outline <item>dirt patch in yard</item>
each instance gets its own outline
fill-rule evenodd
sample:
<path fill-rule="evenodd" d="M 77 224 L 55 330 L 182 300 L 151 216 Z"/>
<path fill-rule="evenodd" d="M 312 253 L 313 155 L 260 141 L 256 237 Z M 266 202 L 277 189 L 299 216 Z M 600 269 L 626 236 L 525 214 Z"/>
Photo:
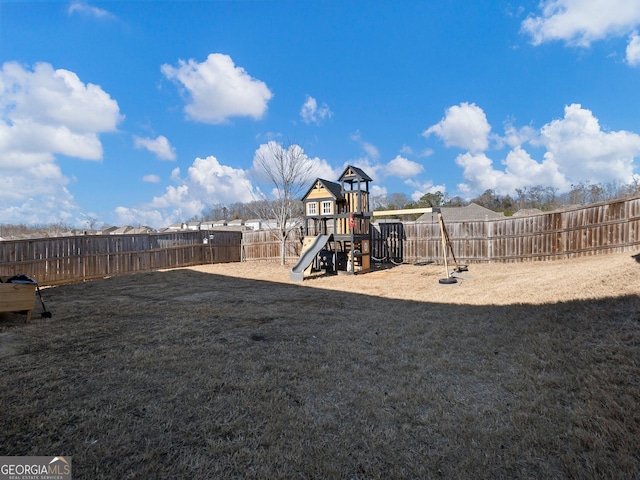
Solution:
<path fill-rule="evenodd" d="M 436 264 L 405 264 L 388 268 L 379 268 L 365 274 L 316 275 L 294 285 L 353 293 L 424 302 L 475 305 L 505 305 L 521 303 L 539 304 L 637 294 L 640 289 L 640 265 L 630 253 L 542 262 L 488 264 L 471 265 L 468 272 L 462 272 L 471 279 L 458 279 L 458 283 L 451 285 L 441 285 L 438 280 L 447 276 L 443 266 Z M 194 266 L 193 271 L 290 284 L 289 267 L 271 263 L 237 263 L 230 268 L 225 264 Z"/>
<path fill-rule="evenodd" d="M 267 263 L 218 264 L 114 278 L 44 289 L 43 298 L 54 318 L 39 319 L 39 302 L 29 325 L 20 314 L 0 317 L 0 370 L 4 384 L 0 392 L 0 443 L 2 455 L 65 455 L 73 457 L 74 478 L 568 478 L 632 478 L 640 472 L 637 438 L 640 433 L 640 264 L 632 252 L 549 262 L 470 265 L 467 278 L 454 285 L 439 285 L 445 269 L 438 265 L 404 265 L 360 275 L 315 276 L 300 283 L 289 282 L 289 268 Z"/>

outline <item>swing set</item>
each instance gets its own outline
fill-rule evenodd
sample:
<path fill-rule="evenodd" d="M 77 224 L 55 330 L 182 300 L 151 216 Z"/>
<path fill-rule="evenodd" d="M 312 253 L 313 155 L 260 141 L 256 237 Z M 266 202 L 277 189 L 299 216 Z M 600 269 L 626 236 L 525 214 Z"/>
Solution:
<path fill-rule="evenodd" d="M 428 213 L 437 214 L 438 222 L 440 231 L 443 250 L 443 259 L 446 277 L 439 279 L 439 284 L 456 284 L 458 278 L 470 279 L 471 277 L 462 273 L 468 271 L 468 266 L 459 264 L 455 256 L 452 245 L 440 208 L 434 207 L 419 208 L 381 211 L 373 211 L 372 216 L 390 216 Z M 456 267 L 449 272 L 448 258 L 450 254 Z"/>

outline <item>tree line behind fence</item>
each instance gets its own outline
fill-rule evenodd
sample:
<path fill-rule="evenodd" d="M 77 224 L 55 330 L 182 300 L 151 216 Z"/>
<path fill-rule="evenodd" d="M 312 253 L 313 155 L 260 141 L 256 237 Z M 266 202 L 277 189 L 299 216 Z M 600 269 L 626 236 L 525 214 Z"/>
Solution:
<path fill-rule="evenodd" d="M 26 273 L 44 286 L 108 276 L 210 263 L 249 261 L 280 261 L 280 243 L 274 232 L 262 230 L 253 232 L 201 231 L 130 235 L 80 236 L 0 242 L 0 277 Z M 495 262 L 511 262 L 533 260 L 545 260 L 603 253 L 630 251 L 640 248 L 640 197 L 529 216 L 467 222 L 449 223 L 444 219 L 455 257 L 460 263 Z M 440 228 L 434 214 L 433 220 L 424 222 L 403 222 L 399 230 L 403 247 L 403 259 L 405 263 L 426 262 L 442 262 L 443 250 Z M 287 243 L 286 259 L 291 264 L 298 260 L 302 247 L 299 232 L 295 231 Z M 383 248 L 374 241 L 374 250 Z M 379 251 L 374 251 L 374 256 L 382 256 Z"/>

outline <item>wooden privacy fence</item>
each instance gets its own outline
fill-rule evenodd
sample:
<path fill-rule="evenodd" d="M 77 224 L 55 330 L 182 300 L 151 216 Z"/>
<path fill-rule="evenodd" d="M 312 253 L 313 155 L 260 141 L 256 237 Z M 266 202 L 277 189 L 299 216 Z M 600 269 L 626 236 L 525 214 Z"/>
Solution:
<path fill-rule="evenodd" d="M 40 285 L 52 285 L 117 275 L 202 264 L 240 261 L 241 232 L 217 231 L 195 231 L 191 232 L 159 233 L 128 235 L 96 235 L 61 237 L 0 242 L 0 276 L 11 276 L 17 274 L 25 274 L 36 280 Z"/>
<path fill-rule="evenodd" d="M 116 275 L 210 263 L 246 261 L 280 261 L 280 245 L 274 231 L 263 230 L 242 232 L 220 231 L 198 231 L 128 235 L 79 236 L 10 241 L 0 241 L 0 276 L 10 276 L 22 273 L 34 278 L 40 285 L 51 285 Z M 503 219 L 465 222 L 445 222 L 456 259 L 463 263 L 545 260 L 603 253 L 640 250 L 640 197 L 631 199 L 591 205 L 584 207 L 523 217 L 507 217 Z M 402 242 L 402 260 L 407 263 L 425 261 L 442 262 L 443 257 L 440 231 L 435 214 L 432 222 L 403 222 L 404 238 L 393 240 Z M 301 249 L 299 232 L 294 230 L 287 244 L 286 261 L 292 265 L 298 260 Z M 212 235 L 208 243 L 203 242 Z"/>
<path fill-rule="evenodd" d="M 506 217 L 502 219 L 449 223 L 444 219 L 456 259 L 462 263 L 492 262 L 509 262 L 535 260 L 546 260 L 635 250 L 640 248 L 640 198 L 635 198 L 560 211 L 520 217 Z M 443 256 L 440 230 L 435 217 L 433 222 L 404 222 L 405 235 L 404 262 L 429 261 L 441 261 Z"/>
<path fill-rule="evenodd" d="M 460 222 L 448 222 L 444 219 L 456 260 L 465 263 L 492 262 L 510 262 L 534 260 L 546 260 L 596 254 L 629 251 L 640 249 L 640 197 L 521 217 L 506 217 L 501 219 Z M 426 261 L 442 262 L 443 254 L 441 235 L 436 214 L 431 222 L 403 222 L 404 237 L 402 241 L 403 260 L 407 263 Z M 243 260 L 278 260 L 279 242 L 268 232 L 245 233 L 243 240 Z M 290 263 L 296 261 L 299 255 L 300 243 L 297 236 L 287 243 L 287 258 Z"/>
<path fill-rule="evenodd" d="M 280 242 L 278 239 L 276 231 L 268 230 L 260 230 L 256 231 L 244 231 L 242 241 L 242 261 L 259 261 L 280 262 Z M 298 260 L 301 250 L 300 232 L 296 229 L 291 233 L 286 245 L 286 249 L 285 258 L 288 263 L 294 263 Z"/>

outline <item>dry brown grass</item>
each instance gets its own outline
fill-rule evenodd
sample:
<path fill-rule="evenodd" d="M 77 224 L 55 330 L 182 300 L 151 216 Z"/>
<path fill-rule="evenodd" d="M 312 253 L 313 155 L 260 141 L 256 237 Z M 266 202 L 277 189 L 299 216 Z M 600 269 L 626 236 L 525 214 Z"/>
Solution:
<path fill-rule="evenodd" d="M 46 289 L 42 292 L 54 319 L 22 324 L 22 316 L 9 316 L 0 321 L 0 455 L 72 455 L 75 478 L 617 478 L 637 478 L 640 474 L 640 455 L 637 442 L 640 430 L 640 264 L 628 253 L 553 262 L 470 266 L 471 279 L 452 286 L 438 285 L 443 267 L 407 265 L 356 276 L 317 277 L 296 285 L 288 282 L 288 269 L 272 264 L 228 264 L 135 275 Z"/>

